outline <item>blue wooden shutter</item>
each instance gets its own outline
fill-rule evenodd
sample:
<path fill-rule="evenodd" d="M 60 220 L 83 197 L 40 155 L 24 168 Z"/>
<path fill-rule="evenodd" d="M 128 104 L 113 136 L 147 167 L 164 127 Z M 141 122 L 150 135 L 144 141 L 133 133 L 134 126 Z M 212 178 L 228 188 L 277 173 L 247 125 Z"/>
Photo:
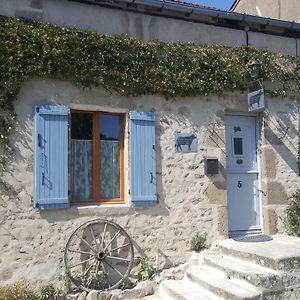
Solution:
<path fill-rule="evenodd" d="M 130 112 L 130 171 L 130 190 L 131 200 L 133 205 L 151 205 L 156 204 L 157 200 L 156 189 L 156 167 L 155 134 L 155 113 L 151 112 Z"/>
<path fill-rule="evenodd" d="M 35 107 L 35 115 L 34 119 L 35 123 L 34 140 L 34 205 L 35 209 L 52 209 L 65 208 L 69 206 L 68 197 L 68 108 L 63 106 L 57 106 L 44 105 Z"/>

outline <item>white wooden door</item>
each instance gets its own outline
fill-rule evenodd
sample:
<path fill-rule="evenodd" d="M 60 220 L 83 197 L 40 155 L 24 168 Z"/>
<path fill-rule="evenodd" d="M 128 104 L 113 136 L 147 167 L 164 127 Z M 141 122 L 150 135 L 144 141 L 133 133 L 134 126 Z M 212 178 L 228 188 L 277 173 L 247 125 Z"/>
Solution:
<path fill-rule="evenodd" d="M 256 127 L 256 117 L 250 116 L 245 116 L 227 115 L 225 118 L 226 142 L 227 168 L 228 204 L 228 215 L 229 235 L 232 236 L 257 232 L 261 232 L 261 208 L 260 204 L 258 180 L 259 176 L 258 163 L 257 157 L 258 155 Z"/>

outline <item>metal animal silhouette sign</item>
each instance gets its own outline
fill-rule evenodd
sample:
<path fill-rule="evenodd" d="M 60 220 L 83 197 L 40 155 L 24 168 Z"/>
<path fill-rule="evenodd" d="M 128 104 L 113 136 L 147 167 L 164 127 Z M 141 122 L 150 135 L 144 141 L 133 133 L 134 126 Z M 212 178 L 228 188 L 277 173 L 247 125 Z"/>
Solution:
<path fill-rule="evenodd" d="M 176 134 L 175 132 L 175 152 L 183 152 L 188 153 L 193 152 L 197 152 L 198 144 L 198 140 L 197 136 L 193 133 L 181 133 L 177 132 Z"/>
<path fill-rule="evenodd" d="M 260 111 L 264 109 L 265 108 L 264 99 L 264 90 L 262 89 L 255 91 L 248 94 L 248 111 Z"/>

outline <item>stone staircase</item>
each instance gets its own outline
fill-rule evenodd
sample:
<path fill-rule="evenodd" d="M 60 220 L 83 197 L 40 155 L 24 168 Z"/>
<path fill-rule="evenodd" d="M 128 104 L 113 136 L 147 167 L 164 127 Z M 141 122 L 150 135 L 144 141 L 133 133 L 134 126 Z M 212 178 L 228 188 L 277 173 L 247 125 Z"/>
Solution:
<path fill-rule="evenodd" d="M 206 253 L 200 262 L 194 261 L 191 263 L 182 280 L 165 280 L 160 285 L 157 294 L 147 299 L 158 300 L 215 300 L 219 299 L 240 300 L 254 300 L 263 299 L 265 300 L 300 299 L 300 239 L 286 236 L 275 236 L 273 241 L 257 243 L 253 243 L 237 242 L 233 240 L 227 240 L 214 243 L 210 250 Z"/>

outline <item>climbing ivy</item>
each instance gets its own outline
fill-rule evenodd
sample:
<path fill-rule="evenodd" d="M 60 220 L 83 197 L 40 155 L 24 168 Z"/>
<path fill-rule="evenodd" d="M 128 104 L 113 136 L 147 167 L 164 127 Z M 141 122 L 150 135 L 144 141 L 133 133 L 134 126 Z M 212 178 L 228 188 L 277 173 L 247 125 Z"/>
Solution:
<path fill-rule="evenodd" d="M 263 77 L 270 81 L 278 83 L 278 89 L 271 91 L 273 95 L 295 95 L 299 89 L 300 75 L 299 62 L 297 58 L 244 47 L 237 48 L 233 47 L 201 46 L 190 43 L 165 43 L 157 41 L 140 41 L 126 37 L 112 37 L 73 28 L 65 28 L 34 21 L 29 21 L 0 17 L 0 145 L 7 147 L 8 136 L 13 128 L 15 117 L 13 106 L 23 82 L 32 77 L 42 77 L 72 80 L 75 84 L 85 87 L 101 86 L 110 91 L 115 91 L 121 94 L 135 96 L 143 94 L 160 94 L 168 97 L 220 94 L 226 91 L 246 91 L 248 84 L 248 72 L 247 63 L 257 57 L 263 64 Z"/>

